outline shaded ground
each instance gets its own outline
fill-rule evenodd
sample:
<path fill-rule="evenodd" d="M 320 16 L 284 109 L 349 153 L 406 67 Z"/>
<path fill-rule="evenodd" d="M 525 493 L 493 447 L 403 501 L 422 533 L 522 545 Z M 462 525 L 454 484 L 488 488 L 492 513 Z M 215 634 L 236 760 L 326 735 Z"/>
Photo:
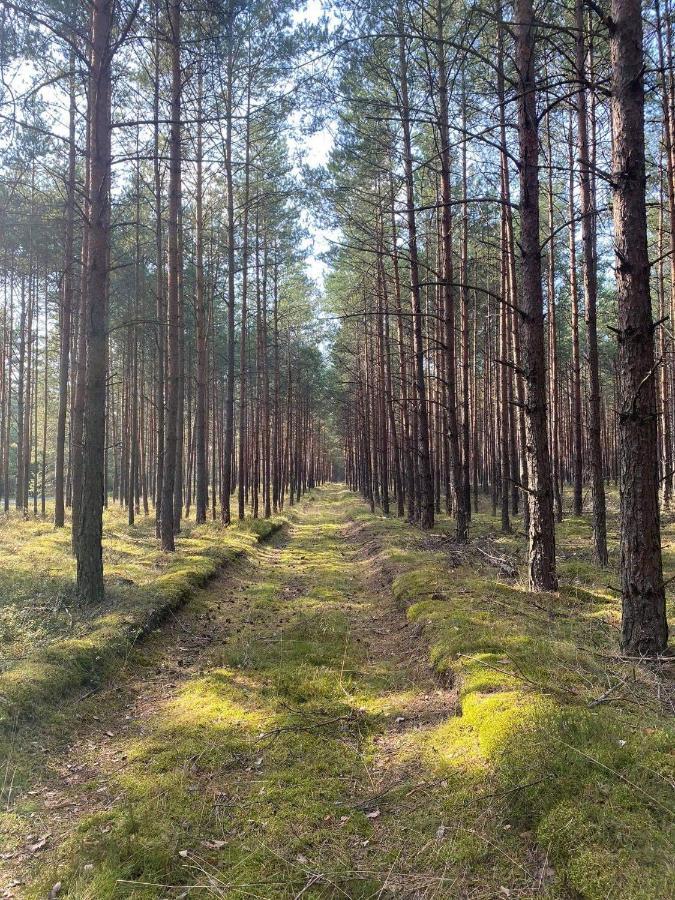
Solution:
<path fill-rule="evenodd" d="M 605 717 L 605 700 L 579 723 L 611 672 L 624 670 L 588 662 L 587 643 L 606 656 L 612 652 L 614 605 L 575 586 L 574 597 L 530 605 L 516 584 L 498 584 L 498 563 L 484 561 L 484 552 L 517 561 L 518 539 L 491 539 L 481 519 L 473 527 L 482 548 L 460 556 L 443 531 L 426 536 L 400 522 L 370 516 L 352 494 L 328 487 L 294 510 L 285 529 L 229 569 L 130 657 L 114 683 L 72 705 L 49 727 L 18 740 L 13 763 L 31 774 L 29 788 L 16 793 L 5 783 L 6 809 L 0 820 L 0 897 L 139 898 L 216 897 L 416 897 L 668 897 L 669 838 L 664 828 L 673 744 L 661 729 L 660 675 L 635 676 L 630 691 L 649 707 L 645 719 Z M 607 852 L 626 851 L 626 890 L 613 889 L 585 871 L 575 880 L 575 844 L 565 837 L 574 818 L 574 802 L 619 822 L 621 834 L 607 832 Z M 539 735 L 541 710 L 555 739 L 561 715 L 574 755 L 544 747 Z M 581 837 L 597 856 L 605 836 L 585 822 Z M 651 827 L 663 838 L 647 860 L 631 829 L 653 846 Z M 626 766 L 641 752 L 655 775 L 642 776 Z M 507 741 L 520 755 L 503 753 Z M 655 880 L 638 879 L 655 868 Z"/>

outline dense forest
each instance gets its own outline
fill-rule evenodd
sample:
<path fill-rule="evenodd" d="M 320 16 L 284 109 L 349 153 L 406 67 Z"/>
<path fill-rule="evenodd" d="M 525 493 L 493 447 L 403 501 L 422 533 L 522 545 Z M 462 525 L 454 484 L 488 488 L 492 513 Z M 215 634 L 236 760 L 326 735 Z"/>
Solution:
<path fill-rule="evenodd" d="M 675 12 L 672 0 L 247 0 L 0 0 L 0 502 L 2 570 L 0 580 L 0 689 L 12 740 L 78 688 L 93 694 L 121 664 L 119 620 L 146 636 L 214 576 L 260 641 L 255 604 L 245 592 L 279 577 L 265 552 L 297 555 L 284 563 L 322 595 L 368 545 L 392 556 L 342 593 L 375 598 L 360 628 L 374 640 L 407 626 L 380 620 L 372 580 L 399 585 L 408 553 L 429 604 L 457 593 L 424 621 L 449 636 L 443 652 L 431 641 L 432 668 L 456 674 L 447 717 L 476 672 L 456 669 L 469 653 L 495 675 L 505 659 L 528 690 L 543 688 L 535 665 L 560 664 L 547 683 L 565 685 L 572 669 L 586 672 L 571 692 L 584 709 L 624 702 L 634 733 L 657 735 L 648 782 L 589 744 L 579 750 L 659 816 L 672 809 L 672 749 L 673 673 L 668 641 L 675 464 Z M 493 870 L 480 892 L 469 880 L 481 867 L 469 858 L 457 888 L 410 865 L 411 881 L 336 882 L 312 869 L 271 875 L 269 859 L 242 885 L 201 862 L 184 876 L 159 861 L 151 871 L 135 865 L 86 888 L 87 865 L 68 885 L 41 871 L 27 896 L 159 897 L 206 876 L 208 896 L 672 897 L 672 832 L 658 819 L 659 858 L 642 857 L 628 838 L 626 883 L 584 880 L 568 846 L 553 870 L 537 856 L 533 886 L 507 887 Z M 517 593 L 530 612 L 512 623 L 503 610 L 488 628 L 481 596 L 502 580 L 506 607 Z M 537 850 L 506 849 L 485 838 L 508 872 L 530 868 Z M 33 782 L 7 750 L 3 804 Z M 45 845 L 21 854 L 2 897 L 24 896 L 18 887 Z M 547 777 L 529 763 L 504 792 L 534 791 Z M 328 607 L 296 642 L 328 640 L 333 614 Z M 596 846 L 599 861 L 629 833 L 653 833 L 638 821 Z M 548 617 L 534 653 L 516 663 L 543 609 Z M 325 723 L 352 721 L 343 706 L 325 706 Z M 476 607 L 463 619 L 453 601 L 475 591 Z M 587 652 L 611 661 L 601 672 L 578 658 Z M 318 703 L 322 688 L 313 683 L 296 703 Z M 306 731 L 294 719 L 260 733 Z M 399 661 L 411 651 L 394 642 L 381 652 Z M 311 666 L 319 650 L 308 645 L 297 666 Z M 468 622 L 493 634 L 473 644 Z M 598 741 L 615 726 L 592 719 Z M 259 555 L 260 579 L 240 560 Z M 429 640 L 412 651 L 419 660 L 429 657 Z M 292 575 L 278 596 L 296 596 Z M 381 815 L 373 802 L 363 807 L 369 821 Z M 537 832 L 532 808 L 523 835 Z M 371 522 L 361 541 L 349 529 Z M 416 617 L 413 594 L 401 603 Z M 426 701 L 436 688 L 425 673 Z M 509 639 L 493 637 L 509 621 Z"/>

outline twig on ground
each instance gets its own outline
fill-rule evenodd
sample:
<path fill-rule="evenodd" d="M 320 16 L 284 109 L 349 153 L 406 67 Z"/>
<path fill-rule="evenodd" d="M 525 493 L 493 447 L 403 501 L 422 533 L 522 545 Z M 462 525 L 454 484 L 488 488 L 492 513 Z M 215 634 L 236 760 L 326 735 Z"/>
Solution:
<path fill-rule="evenodd" d="M 513 578 L 517 578 L 519 573 L 516 567 L 510 562 L 508 560 L 493 553 L 489 553 L 483 549 L 478 544 L 474 544 L 475 548 L 479 553 L 485 557 L 490 564 L 498 569 L 500 573 L 506 577 Z"/>

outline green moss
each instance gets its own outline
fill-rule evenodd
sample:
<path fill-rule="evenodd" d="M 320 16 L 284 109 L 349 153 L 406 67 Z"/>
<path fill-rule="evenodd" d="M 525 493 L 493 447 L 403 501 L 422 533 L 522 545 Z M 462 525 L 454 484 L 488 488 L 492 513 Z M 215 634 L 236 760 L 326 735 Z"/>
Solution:
<path fill-rule="evenodd" d="M 509 818 L 534 832 L 540 845 L 547 848 L 561 888 L 588 898 L 660 898 L 669 895 L 673 877 L 673 801 L 670 787 L 674 773 L 672 722 L 661 716 L 648 675 L 616 658 L 610 665 L 617 639 L 609 624 L 617 618 L 616 600 L 604 588 L 607 579 L 589 560 L 579 559 L 561 565 L 560 594 L 531 596 L 517 587 L 495 583 L 488 571 L 446 570 L 449 600 L 439 601 L 436 593 L 444 573 L 426 566 L 400 576 L 393 587 L 400 601 L 407 603 L 409 619 L 427 629 L 431 642 L 431 662 L 441 672 L 451 671 L 461 684 L 462 729 L 447 728 L 439 737 L 444 760 L 470 762 L 469 773 L 481 757 L 507 804 Z M 588 524 L 576 519 L 561 530 L 563 546 L 572 545 L 586 535 Z M 621 702 L 624 690 L 630 702 Z"/>
<path fill-rule="evenodd" d="M 143 634 L 158 626 L 167 614 L 185 601 L 224 565 L 279 528 L 280 520 L 252 521 L 225 530 L 211 524 L 198 527 L 187 523 L 175 554 L 163 554 L 158 548 L 151 520 L 131 528 L 122 526 L 122 512 L 106 510 L 104 537 L 104 557 L 107 597 L 104 607 L 79 606 L 70 583 L 57 578 L 44 582 L 41 569 L 33 568 L 37 554 L 48 572 L 72 570 L 69 538 L 63 530 L 54 531 L 48 523 L 11 517 L 12 528 L 5 519 L 0 532 L 0 570 L 0 612 L 5 620 L 15 619 L 15 629 L 2 634 L 9 647 L 4 660 L 5 670 L 0 675 L 0 735 L 26 718 L 37 718 L 67 694 L 85 685 L 98 685 Z M 55 608 L 70 597 L 62 618 L 42 622 L 44 608 L 29 604 L 25 594 L 34 590 Z M 13 553 L 10 560 L 4 558 L 2 551 Z M 26 644 L 25 654 L 19 653 Z"/>
<path fill-rule="evenodd" d="M 617 601 L 587 554 L 588 523 L 571 520 L 560 531 L 560 550 L 569 557 L 560 593 L 532 596 L 517 583 L 500 583 L 494 568 L 469 546 L 461 565 L 442 539 L 453 527 L 443 516 L 430 537 L 393 518 L 372 517 L 350 493 L 332 487 L 288 511 L 293 538 L 254 552 L 250 576 L 227 607 L 228 632 L 203 671 L 192 675 L 138 727 L 114 738 L 115 749 L 127 757 L 122 767 L 106 756 L 104 777 L 111 803 L 83 820 L 76 833 L 42 864 L 27 897 L 42 897 L 58 876 L 65 897 L 82 900 L 176 896 L 196 885 L 215 896 L 305 897 L 412 895 L 499 897 L 504 886 L 515 896 L 656 899 L 672 894 L 672 830 L 673 730 L 655 702 L 653 674 L 622 662 L 615 654 Z M 153 573 L 175 599 L 202 582 L 213 553 L 209 539 Z M 517 562 L 524 557 L 521 537 L 495 535 L 492 518 L 480 512 L 471 528 Z M 396 604 L 407 608 L 409 642 L 398 643 L 399 625 L 378 621 L 390 577 Z M 436 685 L 416 664 L 427 645 L 433 665 L 443 676 Z M 199 609 L 215 615 L 222 598 L 208 591 L 200 596 Z M 134 544 L 119 548 L 120 559 L 137 560 L 145 552 Z M 137 652 L 128 661 L 141 675 L 148 661 Z M 454 716 L 450 684 L 456 686 L 462 713 Z M 122 623 L 113 617 L 104 627 L 119 631 Z"/>
<path fill-rule="evenodd" d="M 342 538 L 332 521 L 324 526 L 320 520 L 298 530 L 298 547 L 257 556 L 259 577 L 247 590 L 244 603 L 230 611 L 237 621 L 232 638 L 217 656 L 222 663 L 187 681 L 173 701 L 163 705 L 143 737 L 124 742 L 128 764 L 122 773 L 109 773 L 120 799 L 113 809 L 86 819 L 73 839 L 62 850 L 59 871 L 68 897 L 113 897 L 122 882 L 136 882 L 129 889 L 133 897 L 157 897 L 159 889 L 138 884 L 193 884 L 196 871 L 206 872 L 235 895 L 255 882 L 259 896 L 293 896 L 307 884 L 309 866 L 329 867 L 342 890 L 357 898 L 371 896 L 376 883 L 369 877 L 353 877 L 348 862 L 352 847 L 360 845 L 373 830 L 369 819 L 354 810 L 348 801 L 349 787 L 364 775 L 361 754 L 367 735 L 380 719 L 355 709 L 347 690 L 357 686 L 368 693 L 369 683 L 353 674 L 362 664 L 358 647 L 350 641 L 350 618 L 338 604 L 353 587 L 353 563 L 345 562 L 339 550 Z M 50 871 L 36 884 L 35 895 L 40 896 L 54 872 Z M 304 578 L 306 590 L 285 590 Z"/>

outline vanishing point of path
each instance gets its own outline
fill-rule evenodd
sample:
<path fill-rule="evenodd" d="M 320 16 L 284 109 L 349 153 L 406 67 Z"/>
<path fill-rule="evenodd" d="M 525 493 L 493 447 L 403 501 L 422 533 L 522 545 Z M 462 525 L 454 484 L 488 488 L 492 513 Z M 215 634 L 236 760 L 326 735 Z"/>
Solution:
<path fill-rule="evenodd" d="M 428 870 L 428 849 L 438 837 L 432 815 L 429 835 L 411 834 L 413 812 L 433 802 L 434 774 L 419 754 L 405 752 L 406 743 L 455 713 L 455 693 L 438 682 L 427 665 L 428 650 L 396 607 L 374 559 L 378 543 L 365 524 L 352 521 L 364 508 L 348 492 L 329 487 L 289 511 L 289 522 L 272 539 L 226 570 L 167 626 L 134 652 L 117 679 L 73 707 L 61 738 L 38 750 L 49 755 L 49 778 L 35 786 L 28 803 L 31 849 L 8 860 L 16 882 L 4 896 L 67 896 L 91 900 L 109 897 L 448 897 L 453 892 L 441 869 Z M 417 848 L 425 862 L 416 865 Z"/>

